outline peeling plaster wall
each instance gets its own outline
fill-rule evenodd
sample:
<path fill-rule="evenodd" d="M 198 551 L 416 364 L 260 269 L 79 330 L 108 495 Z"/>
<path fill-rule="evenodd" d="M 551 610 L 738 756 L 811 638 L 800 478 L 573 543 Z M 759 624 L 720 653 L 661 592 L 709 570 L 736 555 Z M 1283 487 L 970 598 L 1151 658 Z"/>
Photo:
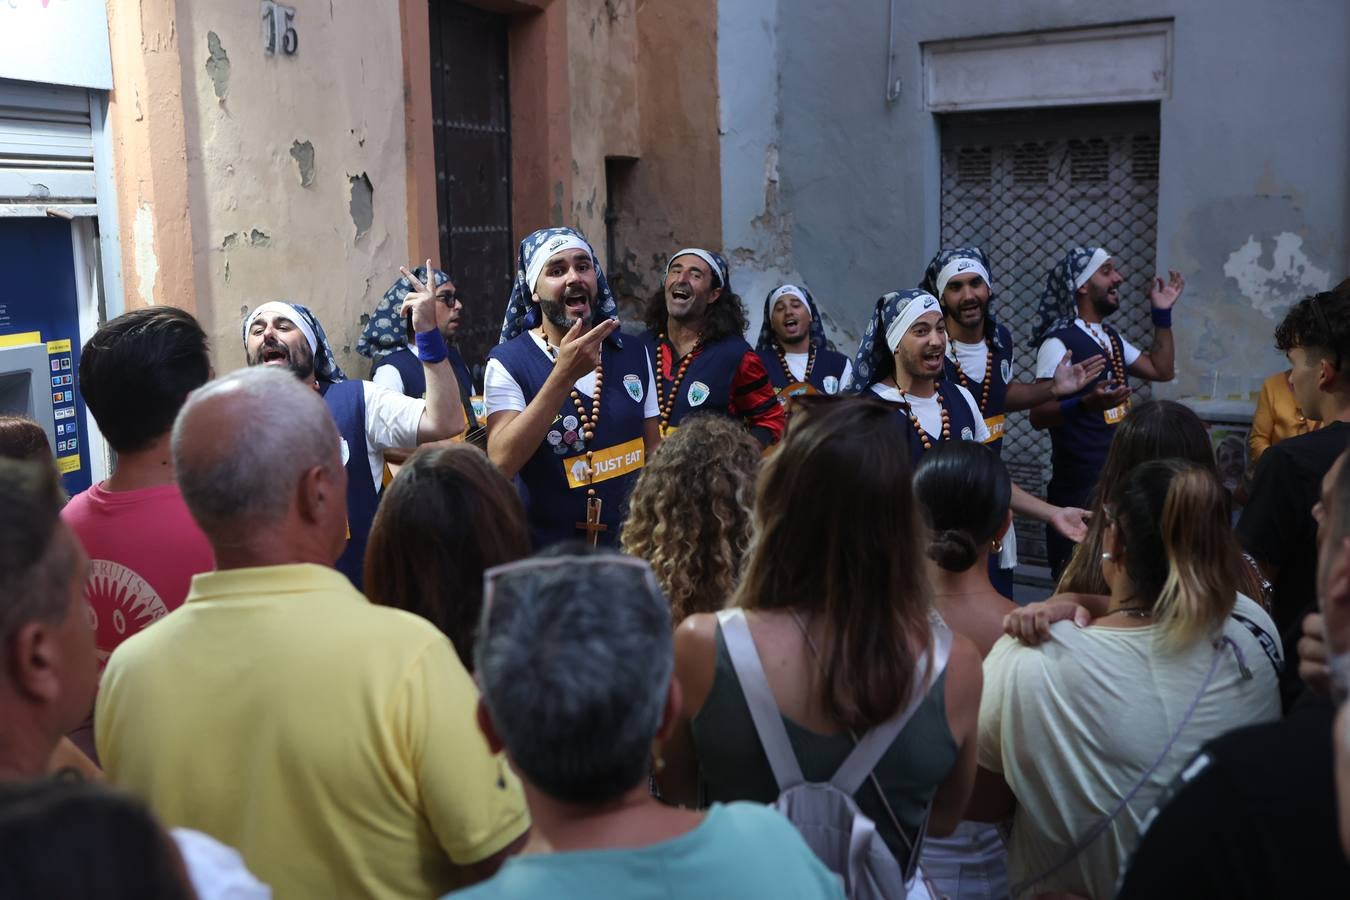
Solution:
<path fill-rule="evenodd" d="M 318 315 L 348 375 L 365 376 L 370 363 L 353 350 L 363 319 L 409 259 L 404 94 L 400 21 L 396 6 L 348 0 L 297 6 L 298 53 L 267 55 L 261 42 L 258 5 L 221 4 L 212 0 L 178 0 L 177 27 L 180 41 L 191 221 L 199 314 L 211 337 L 218 372 L 244 364 L 238 328 L 242 312 L 265 300 L 286 298 L 309 306 Z"/>
<path fill-rule="evenodd" d="M 719 12 L 726 245 L 765 275 L 801 275 L 849 341 L 856 341 L 877 295 L 915 282 L 938 243 L 938 132 L 934 116 L 922 107 L 921 41 L 1173 18 L 1172 96 L 1161 103 L 1161 157 L 1157 260 L 1123 260 L 1124 265 L 1181 269 L 1189 282 L 1177 315 L 1178 379 L 1157 394 L 1248 403 L 1264 376 L 1285 364 L 1272 345 L 1273 326 L 1293 299 L 1350 275 L 1350 112 L 1342 86 L 1350 83 L 1350 61 L 1343 49 L 1350 26 L 1350 6 L 1338 0 L 1305 0 L 1284 4 L 1214 0 L 1148 0 L 1143 2 L 950 0 L 943 4 L 896 0 L 896 72 L 902 83 L 899 100 L 886 103 L 887 4 L 821 4 L 812 0 L 777 0 L 760 4 L 722 3 Z M 769 155 L 778 146 L 778 211 L 772 209 Z"/>

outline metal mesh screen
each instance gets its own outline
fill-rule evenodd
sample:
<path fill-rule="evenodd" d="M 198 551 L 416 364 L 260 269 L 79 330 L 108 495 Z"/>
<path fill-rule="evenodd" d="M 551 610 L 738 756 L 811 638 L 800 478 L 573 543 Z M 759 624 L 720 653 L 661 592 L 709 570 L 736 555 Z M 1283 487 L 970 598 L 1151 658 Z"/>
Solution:
<path fill-rule="evenodd" d="M 1021 381 L 1032 378 L 1036 352 L 1028 346 L 1047 272 L 1074 245 L 1101 245 L 1114 254 L 1126 281 L 1120 288 L 1121 308 L 1110 321 L 1135 346 L 1147 351 L 1151 334 L 1148 298 L 1156 252 L 1159 129 L 1157 106 L 1151 105 L 946 116 L 942 121 L 941 182 L 941 246 L 976 245 L 988 254 L 995 293 L 993 313 L 1012 332 Z M 1032 428 L 1027 413 L 1010 416 L 1002 455 L 1014 479 L 1027 490 L 1042 496 L 1050 474 L 1050 437 Z M 1045 561 L 1043 525 L 1018 518 L 1016 525 L 1020 557 L 1027 561 Z M 1147 382 L 1131 381 L 1140 399 L 1147 396 Z"/>

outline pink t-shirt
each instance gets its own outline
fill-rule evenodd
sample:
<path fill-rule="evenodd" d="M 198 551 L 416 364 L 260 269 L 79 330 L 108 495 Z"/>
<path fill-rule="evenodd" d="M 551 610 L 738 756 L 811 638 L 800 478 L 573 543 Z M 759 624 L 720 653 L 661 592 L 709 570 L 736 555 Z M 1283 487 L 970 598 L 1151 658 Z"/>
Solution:
<path fill-rule="evenodd" d="M 100 483 L 71 499 L 62 512 L 63 521 L 74 531 L 90 559 L 90 577 L 85 591 L 95 629 L 100 673 L 111 653 L 124 640 L 183 604 L 193 575 L 214 569 L 213 553 L 204 534 L 192 519 L 176 485 L 172 484 L 123 492 L 109 492 Z"/>

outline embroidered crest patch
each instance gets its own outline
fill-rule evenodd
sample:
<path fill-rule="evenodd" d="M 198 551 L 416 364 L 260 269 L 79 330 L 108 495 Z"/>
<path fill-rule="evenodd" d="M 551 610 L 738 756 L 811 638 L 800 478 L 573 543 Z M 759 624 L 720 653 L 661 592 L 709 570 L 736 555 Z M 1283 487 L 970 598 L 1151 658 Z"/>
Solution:
<path fill-rule="evenodd" d="M 349 459 L 350 455 L 350 451 L 348 443 L 346 439 L 340 437 L 340 451 L 342 463 L 345 467 Z"/>
<path fill-rule="evenodd" d="M 641 380 L 636 374 L 629 374 L 624 376 L 623 381 L 624 386 L 629 396 L 636 402 L 641 402 L 643 398 L 643 388 Z"/>
<path fill-rule="evenodd" d="M 691 407 L 695 407 L 699 406 L 707 400 L 710 394 L 710 389 L 706 384 L 696 381 L 691 384 L 687 396 L 688 402 Z"/>
<path fill-rule="evenodd" d="M 1003 359 L 1000 368 L 1002 378 L 1005 384 L 1009 383 L 1011 379 L 1012 367 L 1010 359 Z"/>
<path fill-rule="evenodd" d="M 839 388 L 839 379 L 834 376 L 826 376 L 823 380 L 823 387 L 826 394 L 832 395 L 837 393 Z"/>
<path fill-rule="evenodd" d="M 974 440 L 974 436 L 972 428 L 969 426 L 963 426 L 961 433 L 962 439 L 968 441 Z"/>

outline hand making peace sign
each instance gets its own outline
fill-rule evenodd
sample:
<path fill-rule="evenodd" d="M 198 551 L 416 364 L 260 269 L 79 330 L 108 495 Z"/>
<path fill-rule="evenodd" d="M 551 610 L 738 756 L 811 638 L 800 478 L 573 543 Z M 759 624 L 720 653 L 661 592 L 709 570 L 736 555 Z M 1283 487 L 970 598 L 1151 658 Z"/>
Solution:
<path fill-rule="evenodd" d="M 432 271 L 431 260 L 427 259 L 425 265 L 426 276 L 431 285 L 425 285 L 406 267 L 400 267 L 400 272 L 411 284 L 412 290 L 408 293 L 399 310 L 400 317 L 405 317 L 411 312 L 414 333 L 424 333 L 435 330 L 437 326 L 435 306 L 435 279 Z"/>

